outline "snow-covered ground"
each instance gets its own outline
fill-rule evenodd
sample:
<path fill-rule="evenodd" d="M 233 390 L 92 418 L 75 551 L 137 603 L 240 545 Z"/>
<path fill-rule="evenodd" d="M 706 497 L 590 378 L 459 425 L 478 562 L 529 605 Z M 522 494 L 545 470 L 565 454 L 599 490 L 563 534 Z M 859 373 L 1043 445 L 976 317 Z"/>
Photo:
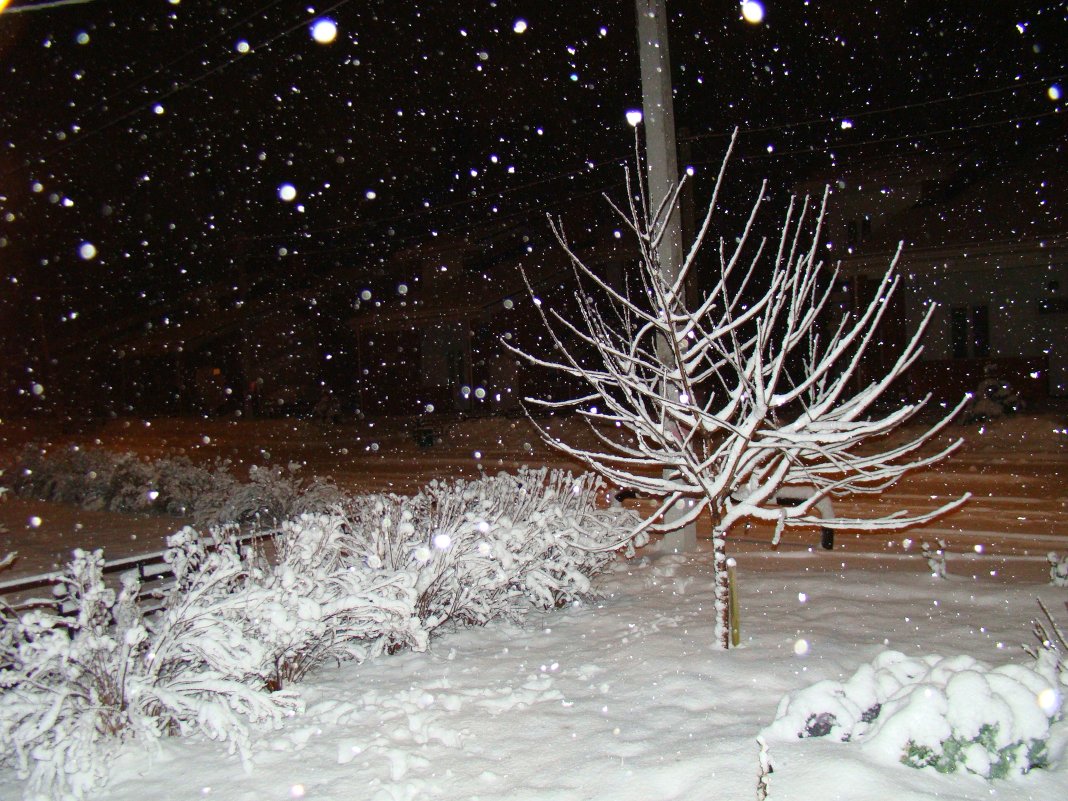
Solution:
<path fill-rule="evenodd" d="M 872 571 L 870 563 L 823 553 L 796 552 L 750 556 L 739 570 L 743 647 L 726 653 L 712 649 L 712 593 L 707 556 L 648 555 L 620 564 L 600 583 L 601 601 L 532 617 L 522 626 L 507 624 L 457 631 L 435 641 L 429 653 L 405 653 L 357 666 L 328 667 L 299 687 L 309 711 L 280 730 L 261 734 L 251 773 L 212 741 L 171 740 L 155 758 L 133 751 L 119 759 L 106 797 L 115 801 L 175 801 L 196 798 L 242 801 L 303 798 L 328 800 L 468 799 L 638 801 L 754 798 L 758 771 L 756 734 L 773 720 L 780 697 L 821 679 L 844 679 L 886 647 L 914 656 L 967 654 L 991 664 L 1030 661 L 1022 652 L 1040 597 L 1062 616 L 1066 590 L 1043 584 L 1010 584 L 969 578 L 934 579 L 920 560 L 902 561 L 899 570 Z M 1059 799 L 1068 795 L 1067 770 L 1034 771 L 1020 780 L 997 782 L 867 761 L 855 745 L 807 740 L 800 758 L 795 746 L 773 776 L 770 799 L 940 799 Z M 10 775 L 0 777 L 0 798 L 19 798 L 19 788 Z"/>
<path fill-rule="evenodd" d="M 755 799 L 758 770 L 757 734 L 772 721 L 782 695 L 824 679 L 844 680 L 886 648 L 912 656 L 966 654 L 992 665 L 1031 662 L 1022 650 L 1042 598 L 1064 625 L 1068 590 L 1048 585 L 1043 558 L 1064 536 L 1064 436 L 1046 421 L 969 431 L 973 442 L 944 470 L 924 475 L 890 501 L 911 503 L 936 492 L 977 489 L 979 509 L 943 521 L 930 530 L 877 538 L 841 535 L 834 553 L 801 548 L 802 535 L 776 552 L 749 540 L 767 540 L 760 530 L 736 532 L 743 647 L 726 653 L 714 649 L 709 553 L 680 556 L 649 552 L 619 564 L 598 583 L 598 602 L 529 617 L 525 625 L 501 624 L 452 632 L 435 640 L 427 653 L 402 653 L 356 666 L 327 667 L 299 686 L 308 710 L 278 731 L 260 733 L 250 774 L 217 743 L 192 739 L 165 741 L 158 755 L 129 749 L 117 762 L 105 797 L 122 801 L 194 799 L 319 799 L 551 800 Z M 102 438 L 112 447 L 150 453 L 203 450 L 243 461 L 268 448 L 276 460 L 298 456 L 316 472 L 332 475 L 331 460 L 348 466 L 338 480 L 351 488 L 382 489 L 432 473 L 453 475 L 541 460 L 543 449 L 517 421 L 490 422 L 451 431 L 442 445 L 419 451 L 404 431 L 374 433 L 377 450 L 364 450 L 368 429 L 344 428 L 309 437 L 309 427 L 267 426 L 226 439 L 227 425 L 186 423 L 160 434 L 126 427 Z M 1068 769 L 1038 770 L 1016 781 L 995 781 L 873 762 L 857 745 L 805 739 L 778 756 L 769 799 L 1003 799 L 1043 801 L 1068 797 Z M 105 521 L 43 505 L 17 509 L 66 519 L 65 547 L 94 524 L 113 526 L 115 543 L 129 538 L 113 515 Z M 932 578 L 917 543 L 950 532 L 949 579 Z M 22 789 L 10 772 L 0 774 L 0 799 L 18 799 Z M 33 535 L 9 525 L 14 540 Z M 998 544 L 990 532 L 1013 535 Z"/>

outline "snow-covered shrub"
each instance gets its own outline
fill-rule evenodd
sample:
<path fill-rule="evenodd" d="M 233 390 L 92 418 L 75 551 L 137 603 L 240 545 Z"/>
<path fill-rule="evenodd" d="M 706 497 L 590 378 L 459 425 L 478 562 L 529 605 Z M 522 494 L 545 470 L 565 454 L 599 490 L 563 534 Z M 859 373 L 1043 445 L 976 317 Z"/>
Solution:
<path fill-rule="evenodd" d="M 1053 586 L 1064 587 L 1068 587 L 1068 554 L 1060 556 L 1055 552 L 1051 552 L 1046 556 L 1050 565 L 1050 582 Z"/>
<path fill-rule="evenodd" d="M 354 560 L 349 522 L 339 514 L 305 515 L 283 523 L 279 534 L 274 537 L 275 557 L 269 561 L 260 554 L 249 555 L 249 578 L 240 591 L 243 601 L 238 608 L 246 636 L 259 642 L 266 650 L 260 669 L 268 688 L 274 690 L 299 680 L 309 671 L 329 659 L 340 661 L 360 661 L 407 646 L 422 651 L 428 638 L 415 614 L 416 596 L 412 573 L 371 568 Z"/>
<path fill-rule="evenodd" d="M 24 449 L 11 473 L 14 492 L 22 496 L 117 512 L 148 512 L 192 517 L 194 524 L 203 528 L 237 522 L 266 528 L 303 513 L 326 511 L 339 503 L 342 494 L 331 482 L 317 477 L 306 479 L 298 475 L 299 465 L 250 467 L 248 482 L 241 482 L 231 473 L 228 462 L 220 461 L 209 467 L 199 466 L 184 457 L 143 460 L 132 454 L 116 454 L 103 450 L 74 447 L 55 453 L 33 446 Z"/>
<path fill-rule="evenodd" d="M 240 563 L 226 546 L 203 552 L 194 577 L 186 574 L 171 593 L 165 615 L 146 622 L 137 604 L 138 578 L 127 576 L 118 592 L 103 583 L 103 554 L 78 551 L 60 583 L 78 616 L 68 618 L 42 609 L 4 618 L 0 646 L 0 761 L 11 763 L 27 782 L 27 797 L 84 798 L 106 780 L 110 755 L 120 743 L 134 739 L 149 745 L 165 732 L 198 733 L 228 742 L 230 749 L 248 758 L 248 722 L 278 724 L 299 705 L 291 693 L 263 693 L 254 669 L 263 648 L 226 623 L 225 607 L 240 602 L 225 591 L 242 577 Z M 193 564 L 188 554 L 174 563 Z"/>
<path fill-rule="evenodd" d="M 215 493 L 224 493 L 231 490 L 237 482 L 228 470 L 228 462 L 218 460 L 210 467 L 197 466 L 186 456 L 157 459 L 152 464 L 154 472 L 150 494 L 155 512 L 178 516 L 196 515 L 204 499 Z"/>
<path fill-rule="evenodd" d="M 32 446 L 27 446 L 20 456 L 16 468 L 9 472 L 13 477 L 13 488 L 17 494 L 45 500 L 75 504 L 88 509 L 107 509 L 114 493 L 112 477 L 116 470 L 116 458 L 102 451 L 74 447 L 55 453 Z"/>
<path fill-rule="evenodd" d="M 82 796 L 105 777 L 108 747 L 127 734 L 135 734 L 125 703 L 125 666 L 139 633 L 131 632 L 130 642 L 109 633 L 111 611 L 118 603 L 128 607 L 128 598 L 104 587 L 100 579 L 102 555 L 77 552 L 63 583 L 66 590 L 78 603 L 79 613 L 77 619 L 65 619 L 45 611 L 30 612 L 19 618 L 5 617 L 0 662 L 0 748 L 4 761 L 14 763 L 20 775 L 29 779 L 29 793 Z"/>
<path fill-rule="evenodd" d="M 518 619 L 532 606 L 548 610 L 589 593 L 590 579 L 613 558 L 604 547 L 616 541 L 622 528 L 634 522 L 630 513 L 620 509 L 598 509 L 594 500 L 601 481 L 591 474 L 576 477 L 561 471 L 522 469 L 517 475 L 501 474 L 472 481 L 433 482 L 411 499 L 390 494 L 353 498 L 345 510 L 350 517 L 354 551 L 369 568 L 411 572 L 415 577 L 419 617 L 428 633 L 449 621 L 480 625 L 498 617 Z"/>
<path fill-rule="evenodd" d="M 781 699 L 774 723 L 760 734 L 764 744 L 783 743 L 806 737 L 827 737 L 843 742 L 856 742 L 877 761 L 897 761 L 913 767 L 932 767 L 942 773 L 969 772 L 991 780 L 1007 778 L 1048 766 L 1047 745 L 1052 727 L 1062 716 L 1062 693 L 1050 671 L 1018 665 L 1004 665 L 993 669 L 969 656 L 912 658 L 895 651 L 884 651 L 844 682 L 822 681 Z"/>
<path fill-rule="evenodd" d="M 197 506 L 197 520 L 200 525 L 217 525 L 233 523 L 252 523 L 262 527 L 278 525 L 284 520 L 306 513 L 324 512 L 341 502 L 342 495 L 333 483 L 317 477 L 304 479 L 298 475 L 299 465 L 291 462 L 286 468 L 276 465 L 252 466 L 249 471 L 249 481 L 245 483 L 237 482 L 202 497 Z"/>

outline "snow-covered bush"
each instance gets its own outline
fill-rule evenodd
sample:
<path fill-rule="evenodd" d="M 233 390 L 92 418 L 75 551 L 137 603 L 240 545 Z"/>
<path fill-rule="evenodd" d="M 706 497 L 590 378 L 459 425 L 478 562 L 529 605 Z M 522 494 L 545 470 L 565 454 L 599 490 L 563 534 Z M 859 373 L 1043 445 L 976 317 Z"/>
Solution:
<path fill-rule="evenodd" d="M 1068 587 L 1068 554 L 1060 556 L 1055 552 L 1051 552 L 1046 556 L 1050 565 L 1050 582 L 1053 586 L 1064 587 Z"/>
<path fill-rule="evenodd" d="M 272 540 L 277 554 L 270 561 L 261 554 L 249 555 L 249 582 L 241 591 L 244 597 L 240 610 L 245 636 L 257 640 L 266 650 L 260 670 L 269 689 L 278 689 L 298 680 L 326 660 L 359 661 L 407 646 L 421 651 L 427 644 L 427 635 L 415 614 L 416 598 L 412 573 L 371 568 L 354 560 L 350 525 L 344 516 L 337 514 L 307 514 L 282 524 L 281 532 Z"/>
<path fill-rule="evenodd" d="M 0 648 L 0 761 L 13 764 L 19 775 L 27 780 L 26 797 L 83 798 L 106 780 L 110 754 L 122 743 L 133 739 L 149 745 L 164 733 L 199 733 L 224 742 L 248 759 L 248 723 L 277 725 L 300 705 L 291 693 L 266 693 L 256 683 L 261 645 L 229 624 L 223 611 L 241 601 L 225 591 L 241 580 L 242 567 L 233 550 L 224 546 L 203 554 L 194 576 L 185 575 L 171 592 L 166 613 L 155 620 L 145 620 L 137 604 L 138 579 L 128 575 L 118 593 L 103 582 L 103 553 L 78 551 L 60 583 L 77 617 L 64 617 L 44 609 L 4 617 Z M 187 556 L 174 562 L 193 563 Z"/>
<path fill-rule="evenodd" d="M 222 525 L 233 523 L 251 523 L 261 527 L 269 527 L 301 514 L 326 511 L 341 501 L 342 495 L 333 483 L 317 477 L 304 479 L 298 475 L 300 465 L 292 463 L 285 468 L 278 465 L 250 466 L 248 482 L 232 481 L 209 487 L 195 499 L 196 523 L 201 526 Z"/>
<path fill-rule="evenodd" d="M 17 494 L 45 500 L 64 502 L 95 510 L 104 509 L 127 511 L 122 505 L 133 500 L 134 510 L 138 510 L 149 487 L 149 474 L 132 455 L 117 456 L 98 450 L 90 450 L 74 447 L 54 453 L 29 445 L 21 454 L 16 468 L 9 471 Z"/>
<path fill-rule="evenodd" d="M 604 547 L 616 541 L 624 527 L 634 522 L 633 514 L 620 509 L 598 509 L 594 500 L 601 481 L 590 473 L 577 477 L 562 471 L 523 469 L 517 475 L 501 474 L 472 481 L 433 482 L 412 498 L 382 494 L 355 498 L 348 504 L 354 551 L 368 567 L 410 572 L 415 576 L 419 617 L 428 633 L 448 621 L 480 625 L 498 617 L 518 619 L 531 607 L 547 609 L 559 606 L 590 592 L 590 578 L 614 558 Z"/>
<path fill-rule="evenodd" d="M 932 767 L 943 773 L 973 773 L 988 779 L 1006 779 L 1050 764 L 1047 748 L 1052 726 L 1062 718 L 1062 693 L 1057 677 L 1041 666 L 1004 665 L 994 669 L 968 656 L 916 658 L 886 650 L 844 682 L 822 681 L 781 699 L 774 723 L 760 734 L 765 747 L 809 737 L 828 737 L 841 742 L 855 742 L 873 758 L 885 762 L 896 761 L 915 768 Z"/>
<path fill-rule="evenodd" d="M 30 445 L 21 454 L 14 468 L 6 472 L 12 477 L 13 489 L 21 496 L 76 505 L 89 509 L 122 512 L 181 512 L 190 508 L 194 499 L 216 479 L 212 471 L 195 466 L 186 458 L 145 461 L 130 453 L 116 454 L 103 450 L 72 447 L 55 453 Z"/>
<path fill-rule="evenodd" d="M 115 454 L 104 450 L 73 447 L 54 453 L 32 445 L 23 451 L 13 469 L 9 470 L 14 491 L 21 496 L 117 512 L 142 512 L 192 517 L 194 524 L 204 528 L 232 523 L 269 527 L 306 512 L 323 512 L 340 502 L 341 494 L 331 482 L 317 477 L 306 479 L 298 475 L 299 465 L 251 466 L 248 482 L 241 482 L 231 473 L 229 462 L 219 461 L 210 466 L 198 466 L 186 457 L 143 460 L 132 454 Z"/>
<path fill-rule="evenodd" d="M 153 510 L 165 514 L 177 516 L 196 515 L 207 498 L 231 492 L 238 481 L 228 471 L 228 462 L 218 460 L 210 467 L 203 467 L 195 464 L 187 457 L 179 456 L 158 459 L 151 463 L 154 472 L 150 494 L 153 499 Z"/>

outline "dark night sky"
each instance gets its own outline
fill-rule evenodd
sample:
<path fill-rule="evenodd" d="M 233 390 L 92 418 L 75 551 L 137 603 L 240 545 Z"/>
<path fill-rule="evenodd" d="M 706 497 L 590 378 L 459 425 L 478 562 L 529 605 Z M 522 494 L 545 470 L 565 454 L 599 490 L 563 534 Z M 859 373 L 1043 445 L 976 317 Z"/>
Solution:
<path fill-rule="evenodd" d="M 145 306 L 161 310 L 198 287 L 231 279 L 236 253 L 265 257 L 283 247 L 300 269 L 316 273 L 375 264 L 400 245 L 498 216 L 530 213 L 532 226 L 545 223 L 531 208 L 616 183 L 632 142 L 623 111 L 641 104 L 633 1 L 561 0 L 347 0 L 315 6 L 290 0 L 97 0 L 33 12 L 0 14 L 0 57 L 5 80 L 0 119 L 0 236 L 6 359 L 20 358 L 14 342 L 53 328 L 91 337 L 93 322 Z M 927 133 L 977 123 L 976 137 L 1004 131 L 1006 124 L 1063 126 L 1062 118 L 1046 116 L 1064 106 L 1049 96 L 1051 82 L 1067 88 L 1068 11 L 1059 2 L 766 2 L 766 22 L 757 28 L 740 21 L 737 0 L 669 0 L 677 123 L 693 132 L 693 160 L 719 160 L 728 130 L 741 127 L 741 162 L 779 181 L 864 150 L 857 143 L 894 139 L 869 148 L 934 149 L 961 137 Z M 308 23 L 321 15 L 337 21 L 338 38 L 326 46 L 312 40 Z M 280 201 L 278 187 L 288 181 L 299 193 L 293 202 Z M 78 256 L 84 241 L 97 249 L 92 260 Z"/>

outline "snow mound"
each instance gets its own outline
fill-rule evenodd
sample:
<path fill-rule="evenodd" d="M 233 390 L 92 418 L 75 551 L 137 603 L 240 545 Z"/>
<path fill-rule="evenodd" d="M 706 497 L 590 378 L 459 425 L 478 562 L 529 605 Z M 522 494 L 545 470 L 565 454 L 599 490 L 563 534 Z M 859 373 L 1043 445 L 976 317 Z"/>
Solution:
<path fill-rule="evenodd" d="M 1053 767 L 1060 758 L 1063 738 L 1063 688 L 1058 674 L 1039 661 L 1034 668 L 1012 663 L 994 668 L 969 656 L 941 656 L 909 657 L 897 651 L 884 651 L 844 682 L 824 680 L 781 699 L 775 721 L 760 734 L 766 771 L 774 754 L 801 739 L 819 738 L 846 743 L 855 741 L 868 759 L 888 764 L 898 762 L 916 768 L 931 767 L 941 773 L 971 773 L 987 779 L 1005 779 L 1025 774 L 1034 769 Z"/>

